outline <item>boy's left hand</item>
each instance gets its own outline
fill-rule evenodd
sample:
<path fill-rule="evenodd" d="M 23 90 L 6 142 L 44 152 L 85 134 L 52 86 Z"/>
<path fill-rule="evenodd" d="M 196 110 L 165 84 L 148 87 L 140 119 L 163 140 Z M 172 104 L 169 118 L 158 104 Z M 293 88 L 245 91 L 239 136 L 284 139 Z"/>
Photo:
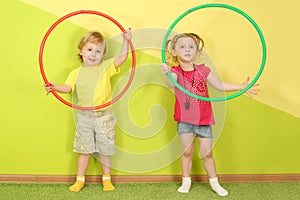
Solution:
<path fill-rule="evenodd" d="M 124 33 L 122 35 L 125 40 L 131 40 L 132 39 L 131 28 L 128 28 L 130 29 L 126 29 L 128 30 Z"/>

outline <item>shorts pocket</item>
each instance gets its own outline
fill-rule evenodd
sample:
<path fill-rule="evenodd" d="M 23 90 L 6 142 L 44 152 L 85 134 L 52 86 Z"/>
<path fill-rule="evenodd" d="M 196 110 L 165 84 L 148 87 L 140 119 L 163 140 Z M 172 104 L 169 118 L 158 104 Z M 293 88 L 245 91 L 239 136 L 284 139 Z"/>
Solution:
<path fill-rule="evenodd" d="M 115 131 L 116 121 L 114 115 L 111 113 L 98 117 L 97 118 L 98 125 L 101 131 L 108 139 L 114 139 L 115 137 Z"/>

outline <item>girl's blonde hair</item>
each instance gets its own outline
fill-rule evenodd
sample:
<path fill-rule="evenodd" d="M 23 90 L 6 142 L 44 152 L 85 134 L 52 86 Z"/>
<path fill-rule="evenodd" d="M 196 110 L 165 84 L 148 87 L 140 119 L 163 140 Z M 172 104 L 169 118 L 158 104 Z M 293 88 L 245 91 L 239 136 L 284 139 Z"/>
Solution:
<path fill-rule="evenodd" d="M 89 42 L 93 43 L 94 44 L 99 45 L 103 43 L 104 42 L 104 38 L 102 34 L 100 32 L 96 31 L 92 31 L 88 32 L 84 35 L 82 37 L 78 45 L 78 48 L 80 52 L 84 46 Z M 81 56 L 79 52 L 78 54 L 78 58 L 79 58 L 82 63 L 83 61 L 82 54 Z M 104 53 L 106 52 L 106 48 L 105 47 Z"/>
<path fill-rule="evenodd" d="M 171 39 L 167 40 L 165 47 L 166 58 L 169 59 L 170 59 L 177 64 L 178 64 L 178 60 L 177 56 L 173 56 L 172 51 L 175 50 L 175 46 L 177 42 L 180 38 L 187 37 L 188 37 L 192 38 L 195 42 L 198 48 L 198 55 L 200 54 L 204 46 L 204 42 L 202 38 L 196 34 L 194 33 L 181 33 L 183 34 L 178 34 L 174 36 L 172 40 Z M 169 48 L 170 45 L 170 50 Z"/>

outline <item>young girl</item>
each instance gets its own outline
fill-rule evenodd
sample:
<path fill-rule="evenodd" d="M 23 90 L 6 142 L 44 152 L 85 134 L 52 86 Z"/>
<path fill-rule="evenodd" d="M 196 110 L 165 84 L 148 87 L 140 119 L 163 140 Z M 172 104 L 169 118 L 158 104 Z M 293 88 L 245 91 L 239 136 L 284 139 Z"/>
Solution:
<path fill-rule="evenodd" d="M 69 75 L 64 84 L 55 84 L 45 85 L 46 90 L 48 95 L 53 90 L 60 93 L 72 93 L 77 102 L 76 105 L 84 107 L 99 106 L 111 100 L 111 89 L 110 78 L 114 75 L 119 72 L 120 65 L 127 59 L 128 53 L 128 40 L 131 39 L 131 33 L 129 29 L 123 36 L 123 43 L 119 56 L 113 59 L 102 61 L 106 50 L 106 45 L 103 37 L 101 33 L 94 31 L 86 33 L 79 42 L 78 46 L 79 52 L 78 56 L 82 63 L 80 67 L 73 70 Z M 81 110 L 76 115 L 77 123 L 74 141 L 74 152 L 79 153 L 77 175 L 76 182 L 68 189 L 73 192 L 78 192 L 84 187 L 85 179 L 85 175 L 91 154 L 95 153 L 99 154 L 103 174 L 102 179 L 104 192 L 116 189 L 111 183 L 110 172 L 110 156 L 114 154 L 115 150 L 115 120 L 111 107 L 107 107 L 100 110 L 93 111 Z"/>
<path fill-rule="evenodd" d="M 167 76 L 166 81 L 168 86 L 175 89 L 175 95 L 176 97 L 174 119 L 177 123 L 177 127 L 183 151 L 181 163 L 182 177 L 183 175 L 182 185 L 179 187 L 178 192 L 185 193 L 189 192 L 191 185 L 191 181 L 192 157 L 194 149 L 193 143 L 195 135 L 200 147 L 200 154 L 203 159 L 204 167 L 208 175 L 211 187 L 218 195 L 223 196 L 229 195 L 227 190 L 226 190 L 219 184 L 216 172 L 216 168 L 212 152 L 212 130 L 211 125 L 214 125 L 214 120 L 211 103 L 209 102 L 198 100 L 187 95 L 177 88 L 175 86 Z M 237 91 L 241 90 L 247 86 L 249 81 L 249 76 L 244 83 L 240 84 L 225 83 L 220 81 L 212 74 L 210 69 L 203 64 L 199 65 L 194 63 L 196 57 L 200 54 L 204 44 L 203 40 L 196 34 L 192 33 L 183 33 L 175 36 L 172 40 L 168 40 L 166 44 L 166 49 L 171 56 L 172 60 L 179 65 L 171 67 L 171 74 L 176 81 L 186 90 L 197 95 L 209 98 L 207 86 L 207 82 L 219 91 Z M 253 88 L 249 89 L 246 93 L 251 96 L 257 93 L 258 89 L 256 89 L 257 83 Z M 166 74 L 169 70 L 169 66 L 164 63 L 161 66 L 161 73 Z M 168 48 L 170 43 L 170 50 Z"/>

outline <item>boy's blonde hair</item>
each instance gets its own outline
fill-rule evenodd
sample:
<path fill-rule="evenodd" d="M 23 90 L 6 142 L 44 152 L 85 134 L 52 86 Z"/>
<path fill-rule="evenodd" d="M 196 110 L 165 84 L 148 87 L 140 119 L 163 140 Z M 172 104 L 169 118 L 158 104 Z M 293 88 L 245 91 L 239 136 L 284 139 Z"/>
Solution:
<path fill-rule="evenodd" d="M 96 31 L 92 31 L 88 32 L 84 35 L 82 37 L 78 45 L 78 48 L 80 52 L 84 46 L 89 42 L 93 43 L 94 44 L 99 45 L 103 43 L 104 42 L 104 38 L 102 34 L 100 32 Z M 78 54 L 78 58 L 79 58 L 82 63 L 83 61 L 82 54 L 81 56 L 79 52 Z M 106 51 L 106 46 L 104 52 L 105 53 Z"/>
<path fill-rule="evenodd" d="M 178 64 L 178 61 L 177 56 L 173 56 L 172 51 L 175 50 L 175 46 L 177 42 L 180 38 L 187 37 L 188 37 L 192 38 L 195 42 L 198 48 L 198 55 L 200 54 L 204 46 L 204 42 L 202 38 L 196 34 L 194 33 L 181 33 L 183 34 L 178 34 L 174 36 L 172 40 L 168 39 L 165 46 L 166 58 L 169 59 L 170 59 L 177 64 Z M 169 48 L 170 45 L 170 50 Z"/>

